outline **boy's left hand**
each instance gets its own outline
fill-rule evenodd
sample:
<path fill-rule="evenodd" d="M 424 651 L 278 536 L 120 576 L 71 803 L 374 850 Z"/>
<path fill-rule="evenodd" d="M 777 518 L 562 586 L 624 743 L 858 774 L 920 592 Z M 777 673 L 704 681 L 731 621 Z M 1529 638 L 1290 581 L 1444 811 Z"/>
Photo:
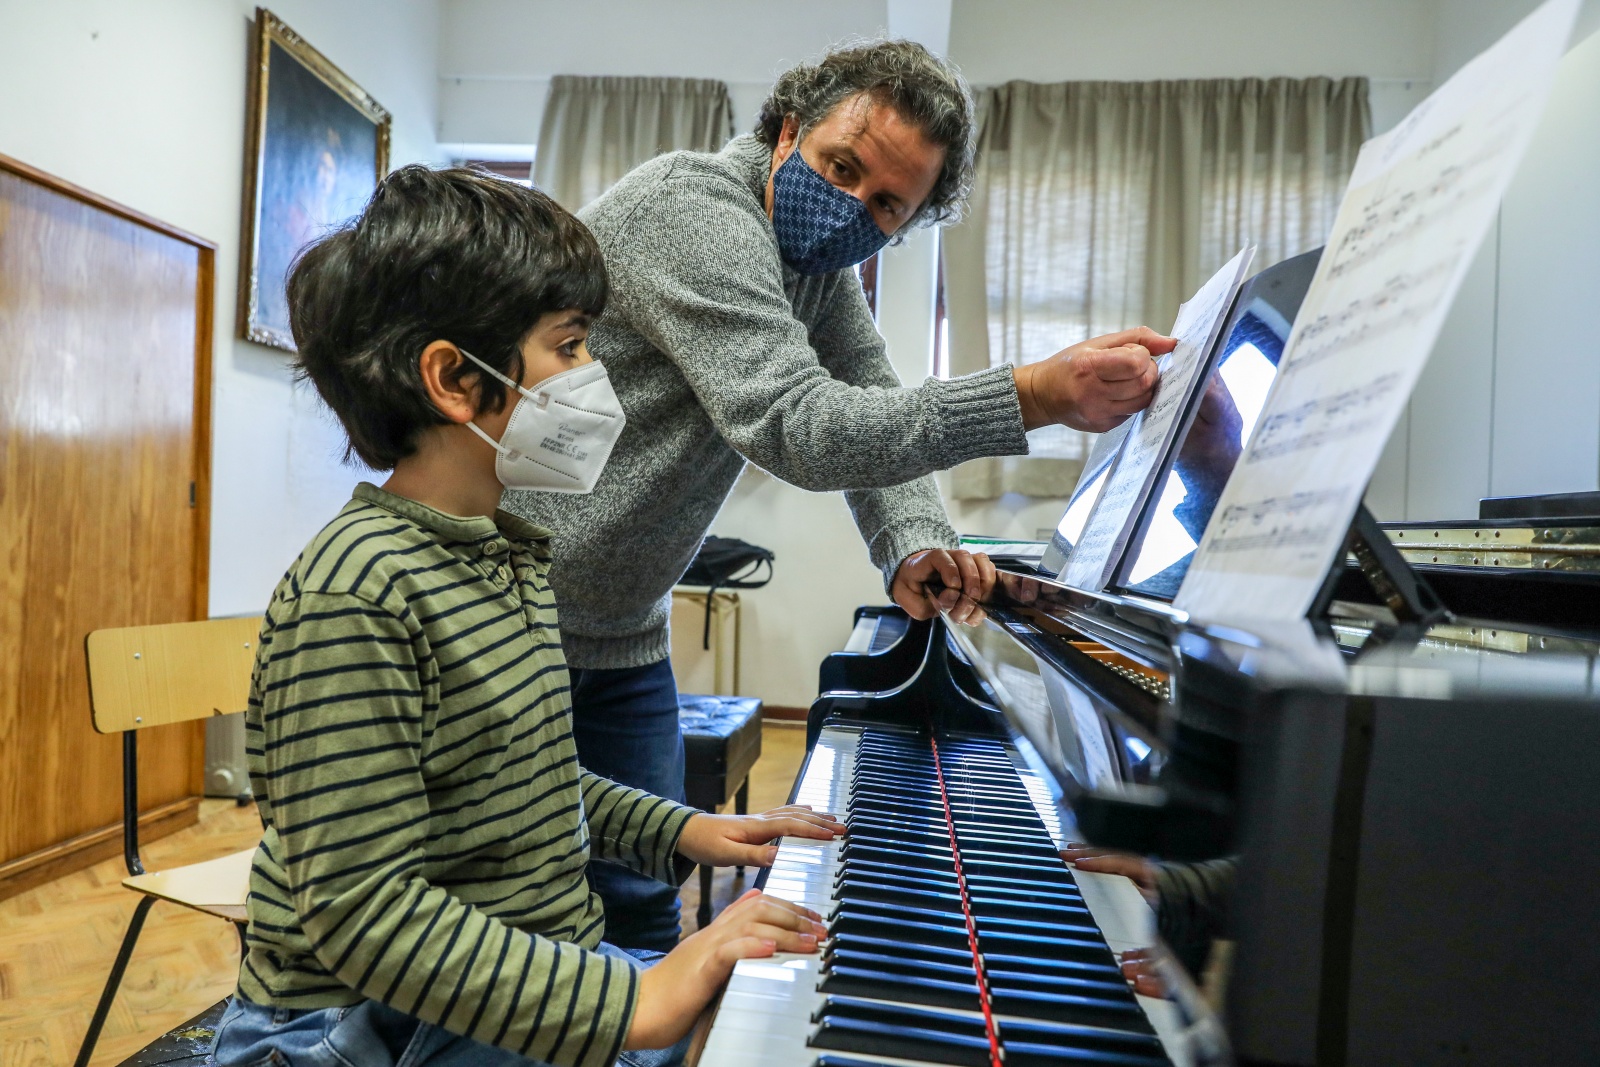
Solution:
<path fill-rule="evenodd" d="M 816 812 L 808 806 L 791 805 L 752 815 L 720 815 L 705 813 L 696 814 L 686 824 L 678 843 L 677 852 L 696 863 L 711 866 L 770 866 L 777 854 L 777 845 L 768 843 L 785 836 L 801 837 L 827 841 L 846 833 L 846 827 L 832 815 Z"/>

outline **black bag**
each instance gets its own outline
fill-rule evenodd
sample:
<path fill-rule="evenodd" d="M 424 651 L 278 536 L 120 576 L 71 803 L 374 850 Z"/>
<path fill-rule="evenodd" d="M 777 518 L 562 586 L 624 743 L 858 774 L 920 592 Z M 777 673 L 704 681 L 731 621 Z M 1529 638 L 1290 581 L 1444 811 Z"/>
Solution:
<path fill-rule="evenodd" d="M 709 632 L 714 596 L 719 588 L 754 589 L 770 583 L 775 555 L 771 550 L 736 539 L 711 535 L 705 538 L 699 551 L 680 580 L 680 584 L 708 587 L 703 647 L 709 650 Z M 765 576 L 756 577 L 764 564 L 766 571 Z"/>

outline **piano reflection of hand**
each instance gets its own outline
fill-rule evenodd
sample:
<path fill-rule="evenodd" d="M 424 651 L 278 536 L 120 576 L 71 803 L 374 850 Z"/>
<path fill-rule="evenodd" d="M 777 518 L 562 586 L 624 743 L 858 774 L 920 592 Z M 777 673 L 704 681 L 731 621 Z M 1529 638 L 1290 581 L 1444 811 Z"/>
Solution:
<path fill-rule="evenodd" d="M 1061 852 L 1062 858 L 1080 869 L 1097 873 L 1120 875 L 1130 878 L 1151 907 L 1156 907 L 1158 902 L 1157 881 L 1158 870 L 1152 862 L 1136 854 L 1100 848 L 1077 842 L 1069 842 Z"/>
<path fill-rule="evenodd" d="M 897 571 L 891 589 L 892 599 L 914 619 L 928 619 L 941 614 L 950 622 L 970 626 L 980 626 L 988 617 L 982 606 L 993 592 L 997 579 L 997 570 L 986 554 L 957 550 L 934 549 L 912 554 L 904 560 Z"/>

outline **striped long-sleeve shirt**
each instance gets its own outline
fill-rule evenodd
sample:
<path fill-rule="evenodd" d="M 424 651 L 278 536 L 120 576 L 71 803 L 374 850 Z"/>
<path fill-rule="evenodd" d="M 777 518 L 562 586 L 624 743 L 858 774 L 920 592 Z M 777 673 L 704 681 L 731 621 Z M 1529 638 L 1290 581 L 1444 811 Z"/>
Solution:
<path fill-rule="evenodd" d="M 363 483 L 348 506 L 315 538 L 279 584 L 264 622 L 247 713 L 247 754 L 265 831 L 251 873 L 248 942 L 238 994 L 257 1005 L 300 1009 L 348 1005 L 369 997 L 465 1036 L 556 1064 L 600 1067 L 613 1063 L 634 1012 L 638 978 L 628 963 L 593 952 L 604 934 L 603 908 L 584 878 L 591 852 L 676 884 L 691 870 L 674 850 L 692 809 L 590 775 L 579 767 L 571 731 L 567 674 L 549 584 L 548 534 L 512 515 L 459 519 Z"/>

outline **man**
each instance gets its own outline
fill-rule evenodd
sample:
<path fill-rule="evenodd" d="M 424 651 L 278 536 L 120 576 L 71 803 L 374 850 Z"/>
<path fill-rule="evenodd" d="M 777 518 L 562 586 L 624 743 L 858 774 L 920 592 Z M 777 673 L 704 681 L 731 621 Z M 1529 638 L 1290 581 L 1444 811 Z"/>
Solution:
<path fill-rule="evenodd" d="M 960 551 L 930 473 L 976 457 L 1026 453 L 1025 430 L 1055 422 L 1100 432 L 1147 405 L 1157 376 L 1153 358 L 1174 343 L 1142 328 L 1076 345 L 1043 362 L 903 388 L 891 367 L 852 268 L 909 228 L 955 218 L 970 187 L 975 133 L 971 94 L 956 71 L 913 42 L 889 41 L 845 49 L 780 76 L 755 130 L 714 154 L 678 152 L 644 163 L 580 213 L 603 248 L 613 299 L 588 335 L 590 351 L 606 366 L 628 418 L 613 460 L 590 496 L 507 493 L 505 507 L 555 530 L 553 579 L 572 676 L 575 729 L 580 759 L 593 772 L 668 798 L 683 799 L 683 761 L 667 629 L 671 587 L 683 573 L 747 461 L 805 490 L 843 490 L 872 559 L 896 602 L 921 619 L 944 607 L 961 619 L 972 607 L 952 590 L 979 596 L 994 580 L 989 560 Z M 674 892 L 609 864 L 590 868 L 608 913 L 608 939 L 621 946 L 669 950 L 679 934 Z M 935 576 L 947 590 L 937 602 L 923 590 Z"/>

